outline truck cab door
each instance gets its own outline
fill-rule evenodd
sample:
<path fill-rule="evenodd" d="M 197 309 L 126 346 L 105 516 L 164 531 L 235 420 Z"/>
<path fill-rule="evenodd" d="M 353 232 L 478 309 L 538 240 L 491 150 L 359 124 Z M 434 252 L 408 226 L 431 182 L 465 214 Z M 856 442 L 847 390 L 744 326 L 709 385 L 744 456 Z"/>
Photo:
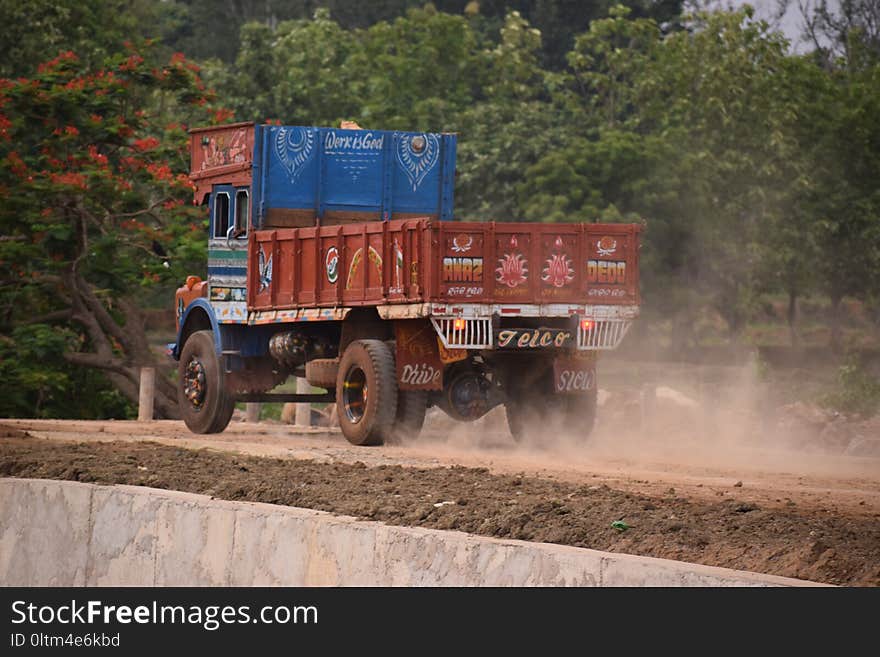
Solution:
<path fill-rule="evenodd" d="M 245 248 L 248 234 L 251 227 L 250 196 L 248 187 L 234 187 L 230 185 L 215 185 L 209 200 L 211 223 L 211 241 L 225 240 L 227 248 L 231 250 Z"/>
<path fill-rule="evenodd" d="M 220 323 L 237 323 L 246 321 L 245 293 L 247 269 L 247 239 L 250 221 L 250 201 L 247 187 L 235 187 L 231 185 L 214 185 L 209 200 L 209 211 L 210 215 L 209 230 L 208 288 L 210 302 Z"/>
<path fill-rule="evenodd" d="M 230 214 L 230 223 L 227 232 L 227 240 L 233 248 L 243 248 L 246 244 L 249 230 L 252 228 L 251 219 L 251 209 L 249 187 L 237 187 L 234 189 L 233 202 Z"/>
<path fill-rule="evenodd" d="M 210 227 L 210 242 L 215 243 L 219 240 L 225 240 L 230 224 L 234 195 L 234 188 L 229 185 L 215 185 L 209 199 Z"/>

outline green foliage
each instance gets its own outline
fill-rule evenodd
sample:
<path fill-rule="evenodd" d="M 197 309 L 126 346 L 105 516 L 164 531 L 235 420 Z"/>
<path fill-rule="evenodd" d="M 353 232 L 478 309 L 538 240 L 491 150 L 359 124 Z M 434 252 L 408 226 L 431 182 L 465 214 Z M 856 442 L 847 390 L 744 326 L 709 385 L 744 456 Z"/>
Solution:
<path fill-rule="evenodd" d="M 59 52 L 70 50 L 76 52 L 79 58 L 91 66 L 100 66 L 104 59 L 112 54 L 123 51 L 125 42 L 160 36 L 173 30 L 176 21 L 174 4 L 149 0 L 28 0 L 24 2 L 16 0 L 0 0 L 0 76 L 15 77 L 32 75 L 39 63 Z"/>
<path fill-rule="evenodd" d="M 35 412 L 54 414 L 64 407 L 61 400 L 77 398 L 83 414 L 124 416 L 128 411 L 121 398 L 108 394 L 107 379 L 130 400 L 136 398 L 139 366 L 156 364 L 137 309 L 144 291 L 164 286 L 166 298 L 187 274 L 205 269 L 203 214 L 191 204 L 192 184 L 188 176 L 188 124 L 228 118 L 228 112 L 208 110 L 208 97 L 195 65 L 178 52 L 164 65 L 147 44 L 109 56 L 97 67 L 68 50 L 39 65 L 35 76 L 0 81 L 0 187 L 4 200 L 0 210 L 0 328 L 7 341 L 9 381 L 19 381 L 21 396 L 11 407 L 20 409 L 31 401 Z M 164 380 L 156 396 L 160 415 L 173 414 L 176 397 Z M 59 322 L 59 332 L 28 332 L 33 322 Z M 73 372 L 75 363 L 105 371 L 106 379 L 96 372 Z M 20 354 L 29 361 L 14 363 L 21 341 L 26 343 Z M 48 355 L 35 361 L 42 349 Z"/>
<path fill-rule="evenodd" d="M 4 282 L 0 300 L 28 296 L 33 305 L 9 304 L 1 323 L 22 321 L 37 306 L 47 310 L 57 305 L 58 277 L 76 270 L 103 289 L 119 294 L 138 286 L 180 279 L 205 255 L 200 214 L 190 203 L 191 184 L 185 172 L 188 167 L 188 138 L 184 125 L 173 120 L 206 115 L 193 66 L 180 57 L 159 70 L 135 50 L 109 58 L 106 67 L 95 70 L 83 65 L 71 50 L 43 65 L 35 77 L 5 82 L 0 90 L 0 119 L 6 127 L 0 140 L 0 182 L 7 198 L 0 210 L 0 225 L 7 240 L 0 242 L 0 276 Z"/>
<path fill-rule="evenodd" d="M 0 378 L 3 382 L 4 395 L 0 395 L 0 417 L 81 418 L 85 419 L 130 418 L 135 415 L 134 408 L 98 372 L 69 365 L 63 358 L 65 351 L 77 347 L 78 338 L 76 332 L 62 327 L 35 324 L 16 328 L 8 335 L 0 335 Z"/>
<path fill-rule="evenodd" d="M 880 412 L 880 379 L 870 374 L 857 359 L 851 356 L 847 363 L 841 367 L 838 373 L 838 390 L 826 396 L 824 400 L 825 405 L 845 413 L 850 413 L 870 418 Z"/>

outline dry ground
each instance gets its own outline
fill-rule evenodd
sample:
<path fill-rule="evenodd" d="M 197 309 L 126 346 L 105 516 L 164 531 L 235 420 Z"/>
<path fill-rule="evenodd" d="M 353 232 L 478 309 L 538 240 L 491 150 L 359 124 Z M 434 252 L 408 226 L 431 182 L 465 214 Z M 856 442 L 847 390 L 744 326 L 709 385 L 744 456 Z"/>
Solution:
<path fill-rule="evenodd" d="M 845 585 L 880 586 L 880 459 L 831 454 L 793 444 L 789 438 L 770 441 L 744 431 L 725 431 L 702 420 L 671 437 L 663 423 L 627 433 L 607 421 L 587 443 L 574 439 L 539 437 L 533 445 L 513 445 L 497 412 L 475 426 L 451 425 L 433 414 L 422 437 L 410 444 L 361 449 L 347 444 L 338 432 L 325 430 L 297 433 L 285 425 L 235 423 L 220 436 L 194 436 L 177 422 L 103 422 L 3 420 L 0 429 L 0 476 L 55 478 L 103 483 L 124 483 L 188 491 L 233 500 L 250 500 L 312 508 L 396 524 L 457 530 L 498 537 L 540 541 L 667 558 Z M 619 519 L 629 527 L 622 531 L 610 525 Z"/>

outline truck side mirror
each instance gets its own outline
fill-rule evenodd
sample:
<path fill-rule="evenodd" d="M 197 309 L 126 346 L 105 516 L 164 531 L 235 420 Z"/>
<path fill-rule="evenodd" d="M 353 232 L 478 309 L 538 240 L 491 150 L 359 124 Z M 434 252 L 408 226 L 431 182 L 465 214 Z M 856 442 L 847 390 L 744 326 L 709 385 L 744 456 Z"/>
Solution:
<path fill-rule="evenodd" d="M 236 241 L 232 241 L 233 239 L 238 237 L 246 232 L 245 229 L 239 229 L 237 230 L 235 225 L 230 225 L 227 231 L 226 236 L 226 245 L 230 250 L 234 250 L 240 247 L 240 244 Z"/>

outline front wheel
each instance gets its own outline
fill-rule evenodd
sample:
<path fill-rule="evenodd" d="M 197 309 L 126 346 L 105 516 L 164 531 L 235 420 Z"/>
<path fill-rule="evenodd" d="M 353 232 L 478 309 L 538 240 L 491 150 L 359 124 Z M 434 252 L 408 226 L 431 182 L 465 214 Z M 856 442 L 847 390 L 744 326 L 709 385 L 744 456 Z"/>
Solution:
<path fill-rule="evenodd" d="M 229 423 L 235 407 L 234 399 L 226 390 L 223 370 L 215 349 L 212 331 L 203 330 L 192 333 L 186 341 L 181 352 L 179 363 L 178 390 L 178 402 L 181 415 L 186 425 L 192 432 L 200 434 L 218 433 L 223 431 Z"/>
<path fill-rule="evenodd" d="M 336 383 L 337 406 L 340 429 L 350 443 L 357 445 L 379 445 L 391 438 L 396 418 L 398 399 L 398 392 L 394 356 L 387 344 L 379 340 L 367 339 L 352 342 L 346 349 L 340 361 Z"/>

